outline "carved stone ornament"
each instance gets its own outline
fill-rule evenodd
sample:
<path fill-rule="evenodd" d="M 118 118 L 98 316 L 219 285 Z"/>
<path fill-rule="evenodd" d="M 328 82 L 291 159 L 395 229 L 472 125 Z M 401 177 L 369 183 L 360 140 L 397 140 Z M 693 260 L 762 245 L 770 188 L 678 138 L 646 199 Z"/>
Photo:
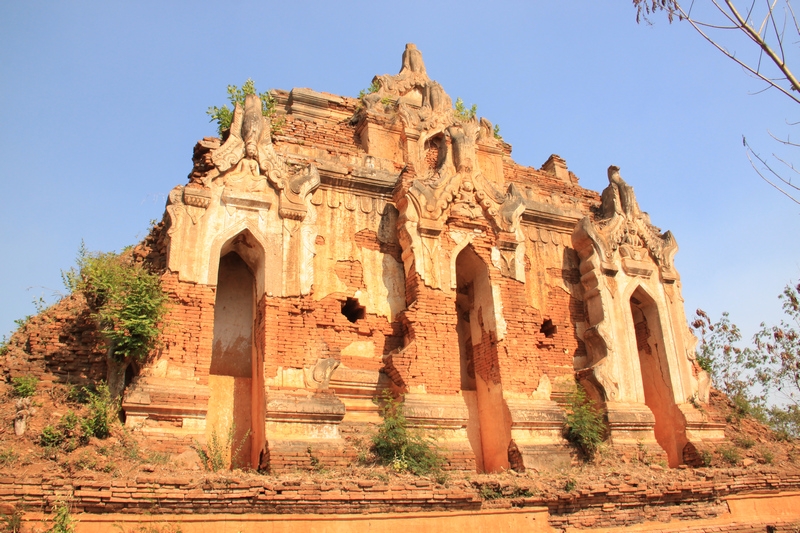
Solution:
<path fill-rule="evenodd" d="M 649 216 L 640 209 L 632 187 L 621 178 L 618 167 L 612 165 L 608 169 L 609 186 L 602 193 L 601 213 L 599 219 L 593 222 L 587 217 L 580 221 L 576 234 L 579 238 L 583 235 L 590 240 L 601 261 L 601 267 L 609 273 L 616 272 L 618 263 L 630 275 L 649 277 L 653 271 L 654 265 L 658 268 L 662 279 L 668 282 L 675 281 L 678 277 L 673 265 L 673 259 L 677 249 L 677 244 L 671 232 L 661 233 L 660 229 L 650 223 Z"/>
<path fill-rule="evenodd" d="M 33 405 L 30 397 L 18 399 L 15 404 L 16 412 L 14 422 L 14 431 L 16 436 L 22 436 L 25 432 L 27 428 L 27 422 L 31 415 L 35 414 L 36 409 Z"/>
<path fill-rule="evenodd" d="M 476 153 L 476 144 L 481 128 L 476 118 L 464 121 L 457 120 L 432 141 L 438 145 L 439 158 L 435 169 L 431 169 L 424 178 L 413 180 L 405 190 L 401 188 L 395 192 L 395 201 L 400 213 L 398 220 L 399 237 L 407 273 L 413 263 L 427 284 L 433 287 L 440 287 L 439 237 L 449 217 L 460 217 L 474 220 L 481 215 L 490 221 L 499 235 L 498 244 L 506 268 L 500 268 L 504 275 L 514 276 L 514 258 L 518 244 L 524 240 L 519 224 L 525 205 L 523 194 L 512 182 L 505 192 L 497 188 L 482 175 Z"/>
<path fill-rule="evenodd" d="M 328 390 L 330 383 L 331 376 L 341 363 L 333 358 L 320 358 L 312 369 L 304 368 L 304 377 L 306 386 L 313 389 L 320 390 Z"/>
<path fill-rule="evenodd" d="M 221 179 L 229 196 L 238 197 L 237 193 L 248 195 L 265 193 L 268 182 L 280 195 L 280 204 L 279 213 L 281 217 L 299 220 L 304 220 L 307 210 L 307 200 L 320 183 L 319 174 L 314 165 L 309 165 L 298 171 L 292 171 L 283 158 L 276 153 L 271 140 L 271 126 L 269 118 L 263 115 L 261 99 L 255 95 L 246 95 L 244 107 L 236 104 L 228 138 L 222 145 L 217 147 L 209 141 L 208 146 L 211 150 L 211 160 L 217 172 L 210 172 L 205 179 L 207 184 L 216 179 Z M 258 205 L 270 206 L 267 201 Z"/>

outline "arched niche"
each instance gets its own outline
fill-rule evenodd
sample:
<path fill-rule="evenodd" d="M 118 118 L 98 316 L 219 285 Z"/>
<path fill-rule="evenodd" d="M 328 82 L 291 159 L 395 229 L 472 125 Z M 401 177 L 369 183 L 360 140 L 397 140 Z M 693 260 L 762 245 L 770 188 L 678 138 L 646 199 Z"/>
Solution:
<path fill-rule="evenodd" d="M 212 243 L 209 255 L 208 284 L 214 285 L 218 283 L 220 259 L 232 251 L 236 252 L 246 263 L 253 274 L 255 282 L 255 291 L 258 298 L 265 293 L 266 270 L 265 266 L 267 245 L 257 232 L 252 231 L 246 221 L 241 221 L 218 236 Z"/>
<path fill-rule="evenodd" d="M 456 257 L 456 310 L 458 315 L 457 328 L 459 341 L 462 393 L 469 409 L 469 417 L 467 431 L 471 446 L 476 457 L 478 471 L 497 472 L 509 469 L 508 448 L 511 439 L 510 423 L 507 419 L 500 376 L 496 343 L 497 337 L 493 297 L 487 266 L 469 244 Z"/>
<path fill-rule="evenodd" d="M 645 399 L 645 403 L 653 413 L 655 420 L 654 431 L 657 443 L 667 452 L 670 467 L 675 467 L 683 462 L 682 451 L 687 441 L 684 417 L 675 402 L 672 386 L 671 372 L 666 351 L 662 318 L 655 301 L 640 285 L 633 292 L 630 297 L 630 307 Z"/>
<path fill-rule="evenodd" d="M 264 267 L 264 250 L 248 230 L 244 230 L 221 245 L 216 274 L 216 296 L 214 312 L 214 333 L 209 371 L 210 398 L 207 419 L 207 440 L 214 438 L 224 443 L 231 432 L 232 466 L 257 468 L 259 453 L 265 442 L 263 423 L 264 416 L 263 355 L 259 341 L 257 304 L 263 294 L 257 282 Z"/>

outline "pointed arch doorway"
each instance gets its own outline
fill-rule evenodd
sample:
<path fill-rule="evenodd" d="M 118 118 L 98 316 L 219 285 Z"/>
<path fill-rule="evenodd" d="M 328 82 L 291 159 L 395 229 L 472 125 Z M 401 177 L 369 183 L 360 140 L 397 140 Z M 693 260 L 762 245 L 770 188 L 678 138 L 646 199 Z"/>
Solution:
<path fill-rule="evenodd" d="M 656 303 L 650 295 L 639 286 L 630 296 L 630 306 L 636 340 L 646 405 L 650 408 L 655 418 L 654 432 L 656 440 L 667 454 L 670 467 L 676 467 L 683 462 L 683 449 L 687 442 L 684 417 L 675 402 L 669 365 L 666 353 L 660 314 Z"/>
<path fill-rule="evenodd" d="M 499 371 L 496 329 L 493 297 L 487 266 L 469 244 L 456 257 L 456 295 L 457 329 L 459 344 L 462 394 L 468 407 L 469 417 L 467 430 L 469 441 L 476 458 L 476 464 L 478 472 L 497 472 L 509 469 L 508 448 L 511 439 Z"/>
<path fill-rule="evenodd" d="M 261 378 L 263 362 L 263 356 L 258 349 L 256 325 L 256 313 L 257 297 L 260 291 L 256 273 L 263 267 L 263 253 L 253 237 L 246 229 L 221 248 L 217 274 L 217 286 L 214 313 L 214 332 L 209 373 L 209 386 L 211 390 L 206 425 L 207 442 L 214 438 L 224 445 L 230 440 L 231 467 L 258 467 L 258 455 L 264 443 L 263 418 L 264 391 Z"/>

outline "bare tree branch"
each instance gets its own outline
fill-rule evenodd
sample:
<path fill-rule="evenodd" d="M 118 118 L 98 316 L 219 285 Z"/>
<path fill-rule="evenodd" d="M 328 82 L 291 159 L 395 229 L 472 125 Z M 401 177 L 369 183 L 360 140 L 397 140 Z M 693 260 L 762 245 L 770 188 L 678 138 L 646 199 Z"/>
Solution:
<path fill-rule="evenodd" d="M 791 5 L 790 0 L 786 0 L 787 7 L 791 16 L 797 33 L 800 34 L 800 25 L 798 25 L 798 22 Z"/>
<path fill-rule="evenodd" d="M 785 183 L 786 181 L 771 168 L 766 161 L 753 151 L 747 143 L 746 139 L 743 136 L 743 143 L 746 148 L 747 157 L 756 173 L 767 183 L 790 199 L 792 201 L 800 205 L 800 201 L 789 193 L 784 190 L 778 185 L 765 176 L 758 168 L 755 164 L 751 156 L 755 157 L 758 161 L 762 163 L 767 170 L 781 181 Z"/>
<path fill-rule="evenodd" d="M 773 154 L 773 157 L 782 163 L 786 166 L 793 172 L 796 174 L 800 174 L 800 172 L 790 163 L 777 156 L 776 154 Z M 781 176 L 776 174 L 780 180 L 790 187 L 800 192 L 800 187 L 792 183 L 790 179 L 786 179 Z"/>
<path fill-rule="evenodd" d="M 731 12 L 741 25 L 741 29 L 768 55 L 773 62 L 786 77 L 791 84 L 791 89 L 795 91 L 800 90 L 800 84 L 784 61 L 779 58 L 771 47 L 747 22 L 743 20 L 733 4 L 731 0 L 725 0 Z"/>
<path fill-rule="evenodd" d="M 800 144 L 792 142 L 787 139 L 782 139 L 778 137 L 773 134 L 768 129 L 768 134 L 776 141 L 782 144 L 789 146 L 796 147 L 800 147 Z M 789 124 L 791 125 L 795 125 L 796 123 L 794 124 Z"/>
<path fill-rule="evenodd" d="M 800 103 L 800 97 L 793 93 L 800 90 L 800 82 L 785 61 L 784 36 L 778 29 L 778 25 L 775 19 L 776 0 L 765 0 L 767 11 L 758 31 L 748 22 L 756 9 L 756 1 L 754 0 L 746 11 L 747 16 L 743 17 L 732 0 L 710 0 L 710 3 L 730 25 L 724 25 L 700 20 L 690 15 L 695 5 L 693 0 L 687 13 L 678 0 L 632 0 L 637 10 L 637 21 L 643 19 L 649 22 L 649 16 L 657 11 L 666 11 L 670 22 L 676 15 L 679 20 L 686 20 L 708 42 L 747 71 L 792 99 L 795 103 Z M 756 61 L 755 66 L 742 59 L 706 31 L 712 30 L 740 32 L 759 47 L 760 53 L 766 55 L 781 74 L 781 78 L 773 78 L 761 72 L 760 59 Z M 800 35 L 800 28 L 789 0 L 784 0 L 786 4 L 796 30 Z M 772 46 L 767 39 L 767 30 L 774 32 L 776 44 Z M 781 85 L 780 80 L 788 82 L 788 87 Z"/>
<path fill-rule="evenodd" d="M 795 47 L 800 41 L 800 25 L 789 0 L 751 0 L 749 7 L 742 1 L 746 9 L 741 10 L 736 7 L 735 0 L 688 0 L 688 10 L 684 10 L 680 0 L 633 0 L 637 13 L 637 21 L 643 19 L 650 24 L 649 17 L 660 11 L 666 12 L 671 23 L 676 18 L 689 23 L 700 36 L 750 74 L 766 84 L 757 94 L 771 88 L 776 89 L 796 102 L 800 104 L 800 82 L 787 62 L 787 45 L 791 44 L 790 55 L 795 52 Z M 743 137 L 747 157 L 752 167 L 763 180 L 794 202 L 800 204 L 800 187 L 782 175 L 762 157 L 755 152 Z M 757 47 L 757 55 L 754 49 L 745 50 L 745 54 L 737 54 L 736 49 L 727 47 L 725 43 L 734 43 L 737 35 L 743 36 Z M 778 161 L 787 169 L 782 172 L 800 175 L 800 171 L 793 164 L 773 153 L 771 158 Z M 790 16 L 793 28 L 798 37 L 792 41 L 784 42 Z M 800 144 L 776 137 L 770 132 L 772 138 L 784 145 L 799 148 Z M 708 15 L 699 8 L 704 4 L 712 18 L 717 16 L 719 20 L 700 20 Z M 779 5 L 785 6 L 782 23 L 776 13 Z M 753 24 L 754 16 L 761 22 L 757 27 Z M 762 19 L 760 10 L 764 10 Z"/>
<path fill-rule="evenodd" d="M 689 18 L 685 18 L 703 38 L 725 55 L 741 66 L 744 69 L 771 86 L 777 89 L 796 102 L 800 104 L 800 97 L 794 94 L 771 79 L 765 76 L 755 69 L 743 61 L 739 59 L 733 54 L 719 44 L 702 30 L 698 24 Z"/>

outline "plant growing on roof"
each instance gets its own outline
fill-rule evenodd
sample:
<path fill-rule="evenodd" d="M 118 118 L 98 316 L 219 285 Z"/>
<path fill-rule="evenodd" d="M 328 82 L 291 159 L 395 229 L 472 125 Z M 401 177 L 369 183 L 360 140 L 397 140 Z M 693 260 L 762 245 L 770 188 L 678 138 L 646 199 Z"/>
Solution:
<path fill-rule="evenodd" d="M 210 121 L 217 121 L 218 129 L 218 133 L 221 137 L 224 132 L 230 129 L 233 118 L 233 112 L 237 104 L 244 106 L 246 96 L 250 94 L 257 94 L 262 102 L 262 114 L 270 119 L 275 115 L 276 109 L 276 102 L 269 92 L 257 93 L 253 80 L 249 78 L 240 88 L 235 85 L 228 85 L 227 88 L 228 97 L 231 107 L 226 104 L 221 107 L 214 106 L 210 106 L 206 113 L 211 117 Z M 273 132 L 281 125 L 273 124 Z"/>
<path fill-rule="evenodd" d="M 500 133 L 500 128 L 499 124 L 495 124 L 493 130 L 493 134 L 494 138 L 502 142 L 503 141 L 503 137 Z"/>
<path fill-rule="evenodd" d="M 469 109 L 460 97 L 458 97 L 454 105 L 454 114 L 455 118 L 464 122 L 474 119 L 477 115 L 477 104 L 473 104 Z"/>
<path fill-rule="evenodd" d="M 372 84 L 368 88 L 360 90 L 360 91 L 357 97 L 359 99 L 363 99 L 366 95 L 378 92 L 381 86 L 379 80 L 373 80 Z"/>

